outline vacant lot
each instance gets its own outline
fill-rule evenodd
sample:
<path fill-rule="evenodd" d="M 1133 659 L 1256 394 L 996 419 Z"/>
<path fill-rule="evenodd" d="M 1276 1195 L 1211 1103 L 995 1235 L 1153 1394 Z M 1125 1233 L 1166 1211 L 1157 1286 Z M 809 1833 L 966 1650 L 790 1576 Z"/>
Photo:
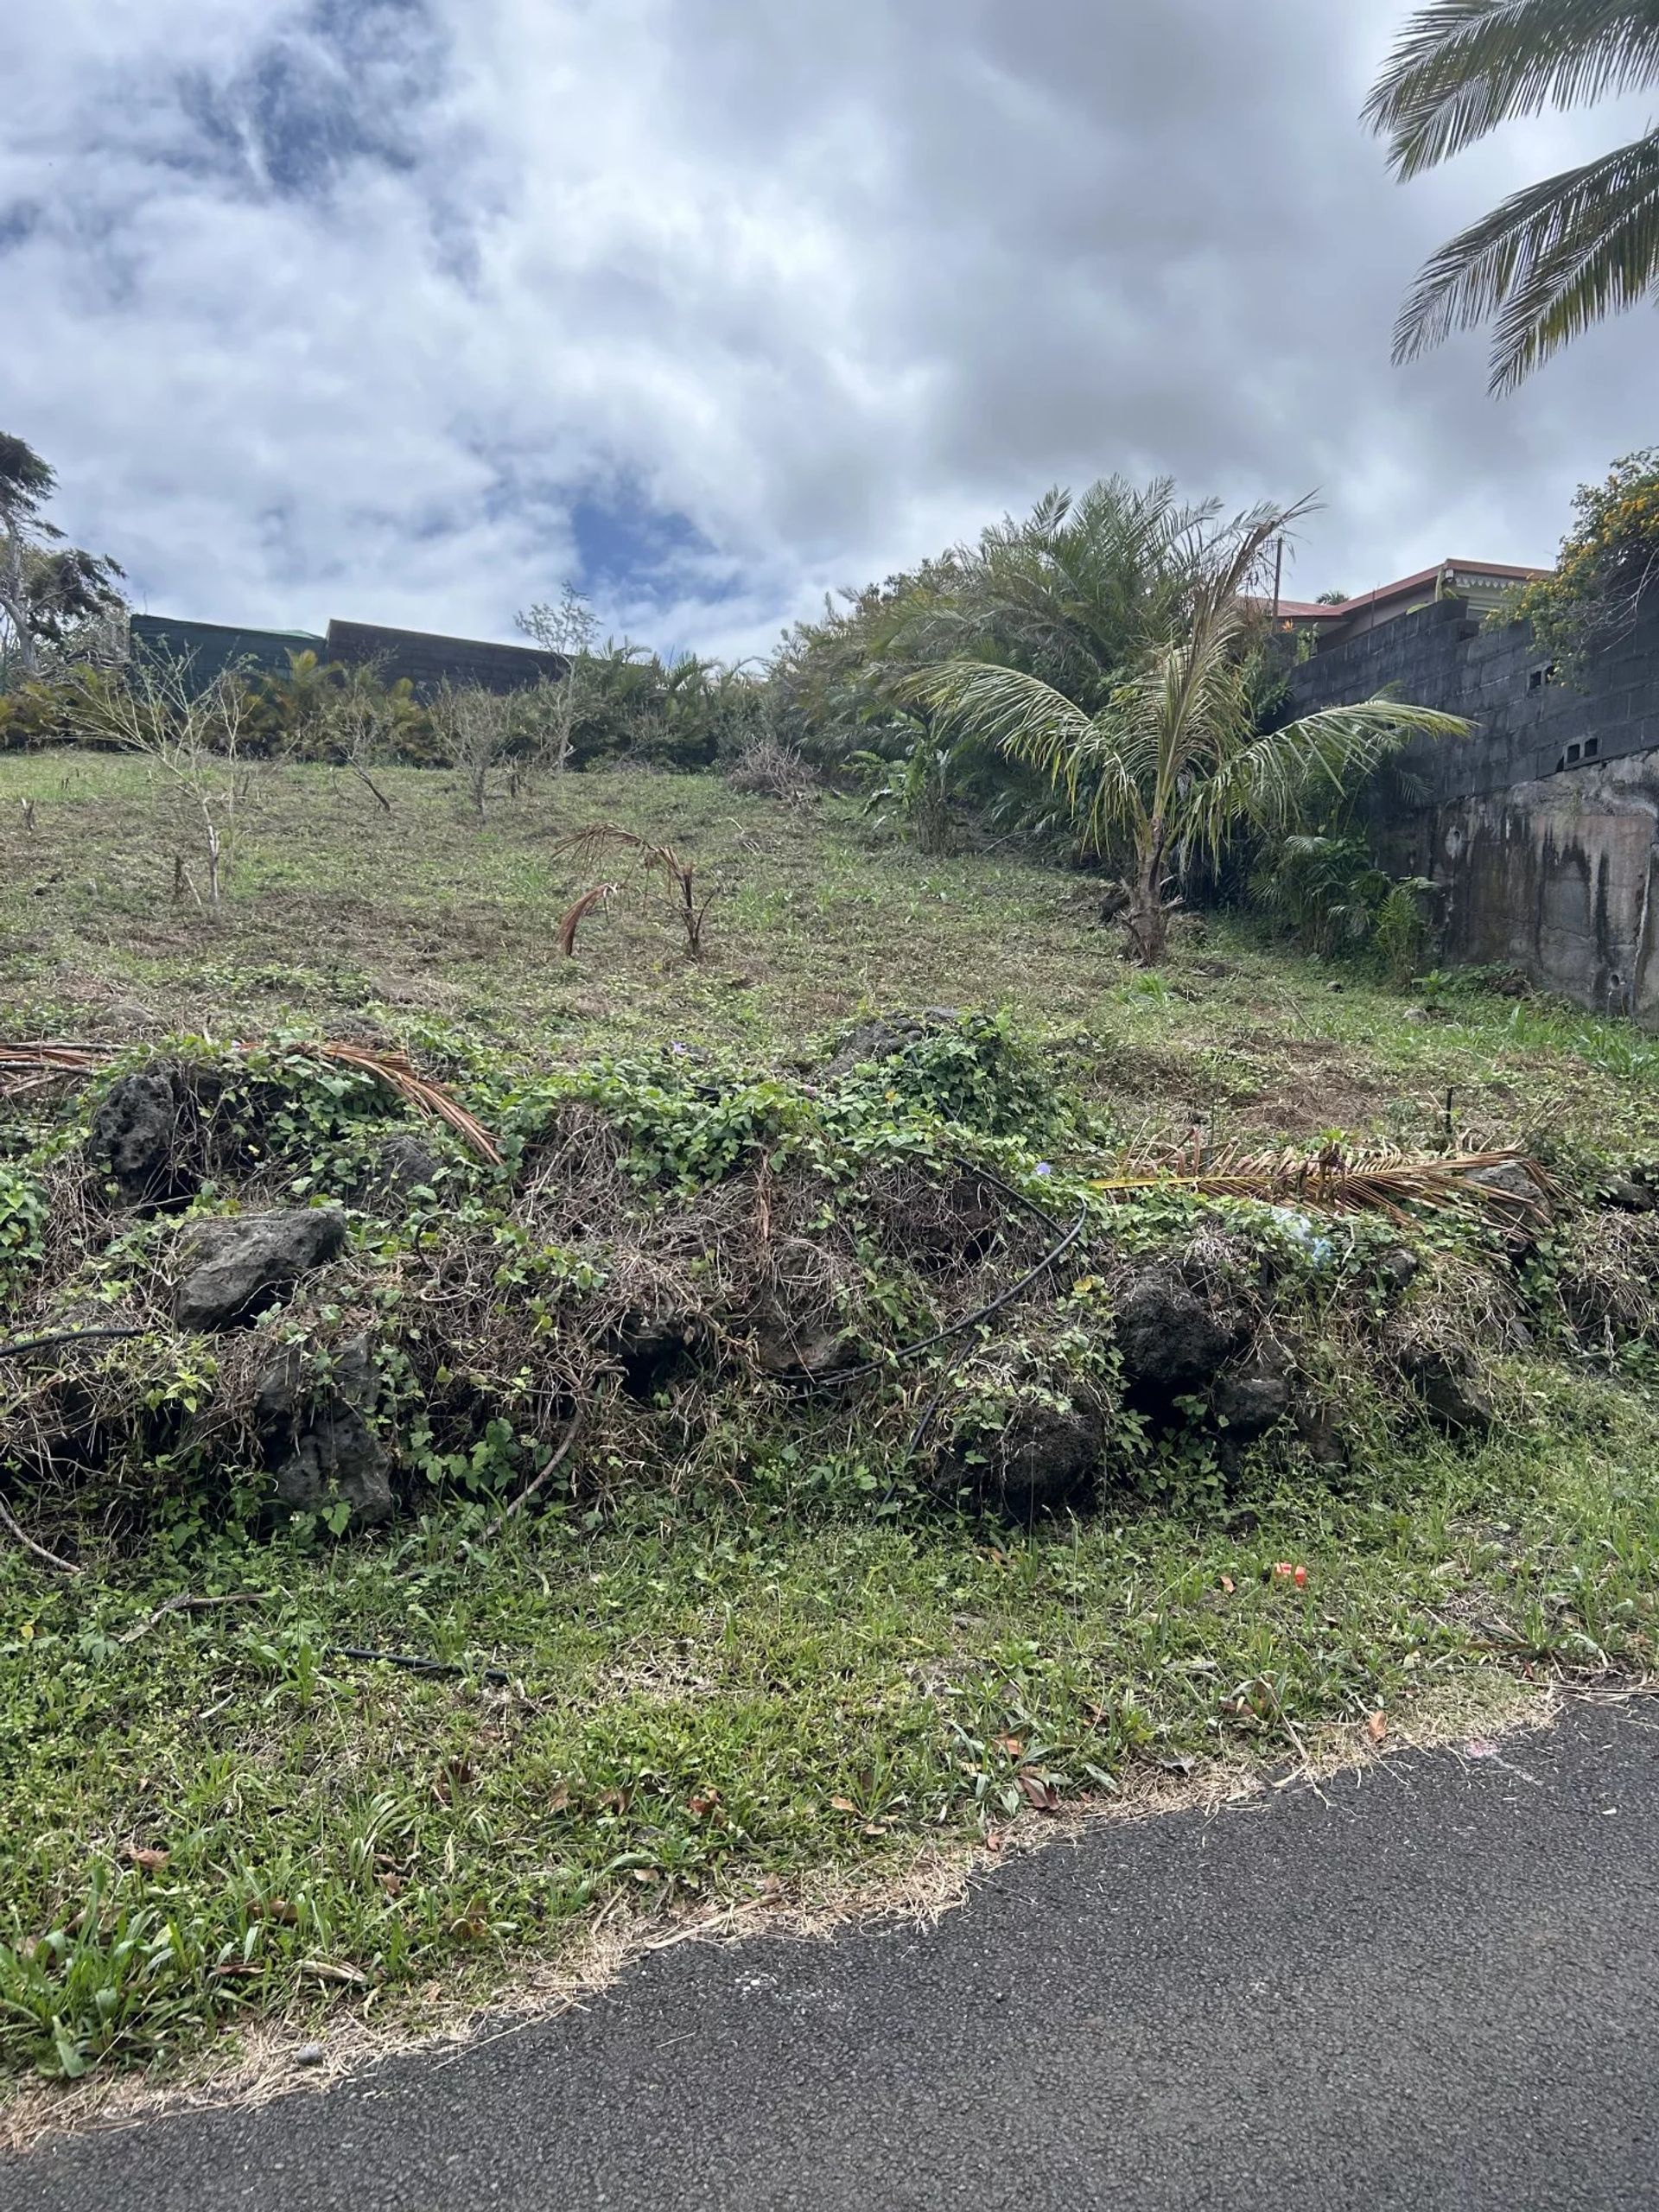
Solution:
<path fill-rule="evenodd" d="M 1546 1161 L 1562 1195 L 1552 1234 L 1426 1225 L 1422 1278 L 1472 1316 L 1491 1432 L 1453 1435 L 1365 1394 L 1363 1271 L 1297 1278 L 1298 1326 L 1332 1348 L 1326 1410 L 1354 1380 L 1354 1446 L 1339 1460 L 1300 1447 L 1201 1456 L 1163 1440 L 1077 1515 L 984 1513 L 901 1482 L 926 1392 L 894 1393 L 798 1438 L 725 1380 L 681 1453 L 666 1392 L 594 1464 L 503 1522 L 501 1503 L 547 1455 L 438 1481 L 385 1528 L 345 1538 L 196 1501 L 175 1467 L 154 1471 L 165 1512 L 20 1463 L 0 1491 L 17 1527 L 0 1558 L 1 2051 L 21 2075 L 226 2064 L 255 2023 L 281 2022 L 296 2040 L 415 2025 L 520 1985 L 594 1942 L 657 1936 L 713 1907 L 787 1912 L 1062 1810 L 1464 1724 L 1562 1678 L 1639 1672 L 1651 1658 L 1659 1521 L 1649 1214 L 1600 1205 L 1601 1185 L 1659 1161 L 1659 1052 L 1628 1028 L 1435 978 L 1397 992 L 1211 922 L 1154 976 L 1123 964 L 1088 880 L 995 852 L 931 860 L 877 835 L 842 798 L 791 809 L 702 779 L 614 772 L 501 798 L 480 830 L 440 775 L 389 772 L 390 813 L 335 771 L 268 768 L 241 794 L 225 903 L 208 912 L 174 870 L 192 835 L 129 760 L 58 754 L 0 759 L 5 1035 L 213 1052 L 228 1043 L 362 1036 L 404 1048 L 493 1125 L 525 1112 L 517 1085 L 687 1058 L 714 1112 L 745 1069 L 746 1100 L 819 1101 L 823 1040 L 854 1018 L 900 1009 L 1007 1010 L 1031 1098 L 1070 1100 L 1046 1143 L 1005 1116 L 984 1141 L 1020 1192 L 1052 1186 L 1087 1212 L 1104 1162 L 1170 1145 L 1522 1144 Z M 472 1206 L 499 1241 L 513 1205 L 458 1154 L 430 1216 L 395 1234 L 358 1209 L 341 1307 L 396 1287 L 417 1307 L 452 1215 Z M 690 962 L 662 893 L 631 880 L 560 957 L 559 914 L 629 855 L 577 858 L 560 841 L 606 819 L 675 847 L 709 898 L 706 958 Z M 1 1159 L 50 1179 L 85 1138 L 73 1084 L 29 1090 L 7 1106 Z M 729 1167 L 636 1191 L 639 1219 L 671 1220 L 755 1173 L 741 1139 Z M 874 1269 L 900 1338 L 927 1323 L 915 1275 Z M 940 1126 L 900 1102 L 887 1135 L 925 1170 Z M 1081 1338 L 1099 1286 L 1077 1272 L 1048 1301 Z M 145 1387 L 211 1395 L 173 1343 Z M 1096 1212 L 1084 1250 L 1105 1279 L 1114 1237 Z M 1178 1224 L 1190 1247 L 1211 1233 L 1202 1205 Z M 1033 1253 L 1007 1236 L 1006 1279 Z M 229 1202 L 209 1178 L 194 1211 Z"/>

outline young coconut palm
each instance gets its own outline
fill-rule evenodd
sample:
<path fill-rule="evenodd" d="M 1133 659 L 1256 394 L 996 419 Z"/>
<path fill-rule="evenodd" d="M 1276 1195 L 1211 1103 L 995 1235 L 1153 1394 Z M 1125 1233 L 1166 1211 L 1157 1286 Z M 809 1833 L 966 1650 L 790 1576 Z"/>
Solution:
<path fill-rule="evenodd" d="M 1351 794 L 1385 758 L 1416 735 L 1465 735 L 1469 726 L 1457 716 L 1383 698 L 1318 711 L 1268 733 L 1257 729 L 1253 648 L 1261 624 L 1260 604 L 1250 596 L 1267 550 L 1301 510 L 1262 510 L 1244 518 L 1214 541 L 1207 576 L 1191 594 L 1179 632 L 1152 648 L 1092 715 L 1035 676 L 978 662 L 953 662 L 910 678 L 906 690 L 957 726 L 1035 767 L 1069 795 L 1088 850 L 1131 856 L 1125 920 L 1135 956 L 1147 965 L 1160 960 L 1167 940 L 1170 877 L 1185 853 L 1218 855 L 1231 834 L 1248 824 L 1275 836 L 1297 829 Z"/>
<path fill-rule="evenodd" d="M 1409 359 L 1454 332 L 1497 317 L 1491 359 L 1492 390 L 1505 392 L 1588 325 L 1659 292 L 1659 129 L 1519 192 L 1448 242 L 1426 265 L 1395 328 L 1395 359 Z M 1364 109 L 1365 120 L 1389 141 L 1389 164 L 1407 181 L 1477 143 L 1505 120 L 1659 85 L 1659 0 L 1436 0 L 1411 16 Z"/>

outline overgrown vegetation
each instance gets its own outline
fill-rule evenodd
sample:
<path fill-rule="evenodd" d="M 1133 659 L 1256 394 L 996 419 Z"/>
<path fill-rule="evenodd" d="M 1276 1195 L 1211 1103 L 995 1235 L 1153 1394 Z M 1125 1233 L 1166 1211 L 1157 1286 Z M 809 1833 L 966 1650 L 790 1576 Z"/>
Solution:
<path fill-rule="evenodd" d="M 1659 571 L 1659 448 L 1647 448 L 1617 461 L 1603 482 L 1580 486 L 1573 502 L 1575 523 L 1561 543 L 1556 570 L 1515 592 L 1501 613 L 1503 620 L 1530 620 L 1538 645 L 1553 658 L 1564 680 L 1581 679 L 1598 658 L 1618 646 L 1649 607 Z"/>
<path fill-rule="evenodd" d="M 35 1808 L 6 1839 L 0 2049 L 25 2072 L 185 2063 L 240 2023 L 281 2013 L 306 2031 L 364 2004 L 388 2019 L 500 1991 L 594 1923 L 802 1892 L 836 1869 L 894 1865 L 922 1839 L 969 1841 L 1187 1759 L 1296 1760 L 1319 1732 L 1491 1698 L 1491 1681 L 1644 1666 L 1652 1649 L 1658 1102 L 1652 1044 L 1627 1027 L 1434 976 L 1402 994 L 1214 922 L 1151 974 L 1126 963 L 1088 886 L 1007 853 L 919 860 L 833 792 L 806 808 L 685 775 L 554 777 L 477 819 L 442 772 L 385 768 L 386 814 L 344 764 L 261 763 L 219 906 L 174 903 L 140 760 L 23 752 L 0 762 L 0 857 L 17 893 L 4 950 L 9 1036 L 82 1039 L 88 1067 L 36 1063 L 0 1128 L 0 1280 L 7 1338 L 105 1325 L 138 1334 L 50 1345 L 0 1369 L 10 1529 L 0 1554 L 0 1758 L 9 1802 Z M 1461 1142 L 1520 1145 L 1551 1180 L 1446 1210 L 1397 1166 L 1382 1188 L 1407 1213 L 1341 1215 L 1279 1176 L 1254 1197 L 1209 1195 L 1240 1154 L 1446 1156 Z M 720 888 L 719 925 L 695 962 L 643 899 L 618 898 L 562 963 L 554 931 L 585 877 L 570 836 L 588 823 L 664 847 Z M 180 1294 L 213 1241 L 271 1213 L 316 1224 L 340 1214 L 345 1238 L 211 1327 Z M 479 1118 L 499 1163 L 379 1080 L 375 1056 L 401 1046 Z M 111 1102 L 148 1099 L 168 1140 L 147 1154 Z M 367 1649 L 460 1670 L 436 1675 L 344 1656 Z M 331 1062 L 322 1042 L 355 1035 L 375 1050 Z M 1112 1189 L 1156 1159 L 1159 1188 Z"/>
<path fill-rule="evenodd" d="M 1643 1667 L 1651 1656 L 1659 1325 L 1659 1095 L 1651 1041 L 1487 979 L 1434 973 L 1433 893 L 1376 868 L 1357 828 L 1364 775 L 1411 728 L 1450 729 L 1392 701 L 1281 728 L 1283 658 L 1258 618 L 1262 564 L 1291 517 L 1242 518 L 1112 480 L 1039 506 L 794 631 L 764 672 L 606 645 L 578 592 L 521 618 L 569 672 L 511 695 L 412 686 L 300 654 L 280 676 L 107 665 L 76 617 L 0 696 L 0 862 L 12 893 L 0 955 L 0 1778 L 27 1815 L 0 1846 L 0 2061 L 37 2077 L 200 2063 L 243 2021 L 420 2018 L 504 1990 L 594 1930 L 766 1898 L 977 1840 L 1187 1763 L 1306 1760 L 1313 1739 L 1502 1701 L 1493 1685 Z"/>

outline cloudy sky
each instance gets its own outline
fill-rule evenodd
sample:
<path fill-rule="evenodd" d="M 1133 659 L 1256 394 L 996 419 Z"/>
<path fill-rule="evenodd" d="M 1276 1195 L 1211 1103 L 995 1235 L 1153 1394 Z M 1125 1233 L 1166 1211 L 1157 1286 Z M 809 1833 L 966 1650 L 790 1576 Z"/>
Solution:
<path fill-rule="evenodd" d="M 505 638 L 516 608 L 578 579 L 611 626 L 664 647 L 753 652 L 832 588 L 888 573 L 1062 482 L 1163 472 L 1236 504 L 1320 490 L 1290 588 L 1359 589 L 1444 556 L 1548 559 L 1577 480 L 1656 435 L 1650 314 L 1604 328 L 1507 402 L 1489 400 L 1478 340 L 1399 372 L 1388 363 L 1392 315 L 1423 253 L 1507 188 L 1626 133 L 1628 112 L 1522 124 L 1434 178 L 1398 188 L 1356 118 L 1367 83 L 1408 11 L 1399 0 L 9 0 L 0 149 L 0 427 L 29 439 L 60 470 L 59 520 L 128 567 L 137 602 L 156 612 L 319 629 L 332 613 Z"/>

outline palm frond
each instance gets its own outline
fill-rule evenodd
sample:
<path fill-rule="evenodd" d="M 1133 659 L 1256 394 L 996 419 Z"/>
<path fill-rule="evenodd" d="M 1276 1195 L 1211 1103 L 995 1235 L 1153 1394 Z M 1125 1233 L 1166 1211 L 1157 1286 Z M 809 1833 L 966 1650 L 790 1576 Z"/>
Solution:
<path fill-rule="evenodd" d="M 484 1126 L 442 1087 L 420 1072 L 399 1049 L 359 1041 L 336 1039 L 300 1048 L 296 1057 L 312 1057 L 372 1075 L 423 1113 L 442 1120 L 461 1135 L 477 1155 L 493 1165 L 501 1165 L 501 1155 Z M 24 1040 L 0 1046 L 0 1096 L 11 1097 L 62 1076 L 86 1076 L 106 1063 L 115 1046 L 54 1040 Z M 228 1049 L 251 1053 L 270 1048 L 252 1041 L 241 1041 Z"/>
<path fill-rule="evenodd" d="M 1274 834 L 1299 827 L 1316 802 L 1349 794 L 1388 757 L 1419 736 L 1448 740 L 1469 735 L 1470 723 L 1456 715 L 1381 698 L 1318 711 L 1250 741 L 1219 764 L 1202 796 L 1205 834 L 1213 849 L 1236 823 L 1245 819 Z"/>
<path fill-rule="evenodd" d="M 957 728 L 995 746 L 1065 791 L 1073 811 L 1084 810 L 1096 849 L 1115 829 L 1131 826 L 1141 818 L 1143 803 L 1133 733 L 1125 730 L 1114 704 L 1095 718 L 1035 676 L 990 664 L 961 661 L 925 671 L 908 688 L 949 718 Z"/>
<path fill-rule="evenodd" d="M 1651 0 L 1435 0 L 1412 16 L 1363 107 L 1364 120 L 1390 141 L 1389 162 L 1402 178 L 1410 178 L 1462 151 L 1505 121 L 1659 83 L 1659 10 Z"/>
<path fill-rule="evenodd" d="M 95 1071 L 114 1047 L 54 1040 L 24 1040 L 0 1045 L 0 1097 L 11 1098 L 41 1088 L 65 1076 L 83 1076 Z"/>
<path fill-rule="evenodd" d="M 481 1123 L 443 1088 L 419 1073 L 407 1056 L 398 1050 L 347 1041 L 327 1041 L 315 1048 L 321 1058 L 370 1073 L 424 1114 L 441 1120 L 458 1133 L 478 1156 L 494 1166 L 502 1165 L 502 1155 Z"/>
<path fill-rule="evenodd" d="M 589 859 L 614 846 L 642 851 L 655 850 L 648 839 L 607 820 L 590 823 L 555 840 L 550 849 L 555 854 L 573 854 Z"/>
<path fill-rule="evenodd" d="M 1557 244 L 1523 270 L 1495 328 L 1491 365 L 1495 389 L 1510 390 L 1535 367 L 1595 322 L 1624 311 L 1659 291 L 1659 131 L 1624 149 L 1624 178 L 1601 204 L 1588 207 L 1576 224 L 1564 225 Z"/>
<path fill-rule="evenodd" d="M 597 885 L 581 895 L 562 916 L 556 933 L 556 942 L 563 957 L 574 959 L 578 932 L 582 923 L 595 909 L 607 905 L 620 894 L 622 886 L 613 881 Z"/>
<path fill-rule="evenodd" d="M 1541 1168 L 1518 1148 L 1468 1151 L 1445 1155 L 1410 1155 L 1386 1147 L 1351 1152 L 1329 1147 L 1312 1159 L 1289 1152 L 1249 1154 L 1226 1151 L 1197 1159 L 1191 1150 L 1141 1156 L 1091 1186 L 1109 1200 L 1130 1199 L 1153 1192 L 1178 1191 L 1205 1198 L 1236 1198 L 1331 1213 L 1380 1212 L 1403 1224 L 1414 1208 L 1478 1207 L 1510 1222 L 1546 1208 L 1553 1189 Z M 1535 1198 L 1470 1179 L 1482 1169 L 1517 1166 L 1535 1187 Z"/>
<path fill-rule="evenodd" d="M 1634 304 L 1659 287 L 1659 130 L 1580 167 L 1522 190 L 1447 243 L 1427 263 L 1395 327 L 1395 360 L 1409 360 L 1458 329 L 1476 327 L 1500 310 L 1503 315 L 1492 357 L 1492 389 L 1511 390 L 1531 368 L 1596 319 Z"/>

